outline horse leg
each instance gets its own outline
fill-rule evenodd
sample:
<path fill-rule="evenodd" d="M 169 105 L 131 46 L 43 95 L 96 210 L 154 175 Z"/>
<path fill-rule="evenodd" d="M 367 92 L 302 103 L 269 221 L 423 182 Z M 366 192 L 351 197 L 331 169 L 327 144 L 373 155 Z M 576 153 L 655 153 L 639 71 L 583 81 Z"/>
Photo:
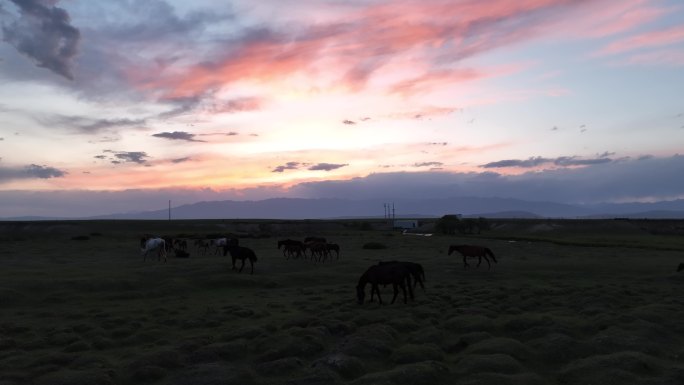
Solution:
<path fill-rule="evenodd" d="M 378 284 L 376 283 L 377 284 L 373 284 L 373 288 L 374 288 L 377 294 L 378 300 L 380 305 L 382 305 L 382 301 L 380 293 Z"/>
<path fill-rule="evenodd" d="M 391 302 L 391 304 L 394 304 L 397 296 L 398 294 L 398 285 L 397 283 L 393 283 L 393 291 L 394 293 L 393 298 Z M 405 292 L 405 288 L 402 287 L 402 288 L 404 292 L 404 299 L 406 302 Z"/>
<path fill-rule="evenodd" d="M 484 258 L 486 261 L 488 265 L 488 270 L 492 269 L 491 268 L 491 264 L 487 256 L 485 254 Z"/>
<path fill-rule="evenodd" d="M 408 290 L 411 300 L 415 300 L 414 295 L 413 289 L 411 283 L 411 278 L 409 274 L 407 277 Z M 404 285 L 402 281 L 402 290 L 404 287 Z M 404 291 L 405 302 L 406 300 L 406 296 Z"/>
<path fill-rule="evenodd" d="M 243 269 L 245 264 L 245 258 L 242 258 L 242 262 L 241 267 L 239 270 L 240 274 Z"/>
<path fill-rule="evenodd" d="M 236 260 L 235 256 L 234 255 L 233 257 L 231 252 L 232 262 L 232 270 L 236 270 L 236 268 L 235 264 Z"/>
<path fill-rule="evenodd" d="M 482 256 L 478 256 L 478 263 L 476 267 L 479 268 L 480 265 L 482 261 Z"/>
<path fill-rule="evenodd" d="M 463 257 L 464 269 L 468 267 L 469 266 L 466 260 L 467 257 L 464 255 Z"/>

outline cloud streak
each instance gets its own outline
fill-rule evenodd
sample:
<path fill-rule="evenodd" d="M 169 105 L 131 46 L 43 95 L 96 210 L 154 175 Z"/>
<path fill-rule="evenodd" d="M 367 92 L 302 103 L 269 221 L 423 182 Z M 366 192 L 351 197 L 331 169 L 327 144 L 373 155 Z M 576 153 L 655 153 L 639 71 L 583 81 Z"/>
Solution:
<path fill-rule="evenodd" d="M 613 162 L 613 160 L 607 156 L 611 154 L 606 153 L 599 157 L 591 159 L 585 159 L 575 156 L 564 156 L 555 158 L 533 157 L 524 160 L 516 159 L 501 160 L 484 164 L 479 167 L 483 168 L 534 168 L 546 165 L 553 165 L 562 167 L 585 166 L 595 165 Z"/>
<path fill-rule="evenodd" d="M 151 135 L 154 137 L 163 138 L 173 140 L 177 140 L 193 142 L 206 142 L 202 140 L 195 139 L 193 138 L 197 135 L 182 131 L 176 131 L 172 132 L 163 132 Z"/>

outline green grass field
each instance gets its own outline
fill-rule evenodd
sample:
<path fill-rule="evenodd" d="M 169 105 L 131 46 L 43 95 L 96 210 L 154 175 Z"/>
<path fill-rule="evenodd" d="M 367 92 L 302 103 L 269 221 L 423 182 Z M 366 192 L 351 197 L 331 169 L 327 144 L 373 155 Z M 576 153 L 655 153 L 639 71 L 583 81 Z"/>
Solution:
<path fill-rule="evenodd" d="M 552 221 L 511 220 L 494 222 L 491 231 L 471 236 L 410 236 L 359 221 L 166 221 L 0 222 L 0 384 L 160 384 L 684 384 L 684 274 L 674 270 L 684 259 L 684 221 Z M 169 258 L 167 264 L 141 259 L 138 240 L 142 233 L 193 236 L 224 234 L 259 235 L 240 238 L 240 243 L 255 250 L 259 258 L 253 275 L 231 271 L 229 256 L 198 255 L 191 245 L 189 259 Z M 393 259 L 420 262 L 426 270 L 426 291 L 416 290 L 415 302 L 390 304 L 392 287 L 382 289 L 384 304 L 355 302 L 355 287 L 359 277 L 370 264 Z M 280 238 L 302 238 L 307 235 L 322 235 L 341 246 L 340 259 L 320 265 L 301 260 L 285 260 L 275 245 Z M 464 270 L 460 256 L 446 256 L 449 244 L 482 244 L 494 250 L 499 262 L 488 272 L 485 265 Z M 362 247 L 367 242 L 383 243 L 386 249 L 369 250 Z"/>

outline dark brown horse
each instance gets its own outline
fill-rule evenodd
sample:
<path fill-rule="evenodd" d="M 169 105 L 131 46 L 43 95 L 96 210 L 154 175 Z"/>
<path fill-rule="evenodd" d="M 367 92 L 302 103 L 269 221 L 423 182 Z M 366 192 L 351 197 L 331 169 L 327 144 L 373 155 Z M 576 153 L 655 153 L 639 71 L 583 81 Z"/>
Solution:
<path fill-rule="evenodd" d="M 334 251 L 336 255 L 336 259 L 339 260 L 340 247 L 338 244 L 332 243 L 327 243 L 326 246 L 327 251 L 331 258 L 332 260 L 332 251 Z"/>
<path fill-rule="evenodd" d="M 369 267 L 365 273 L 360 278 L 356 287 L 357 293 L 357 299 L 359 304 L 363 304 L 365 296 L 365 287 L 367 283 L 371 283 L 371 297 L 370 302 L 372 302 L 374 293 L 377 293 L 379 303 L 382 304 L 382 300 L 380 294 L 379 285 L 392 284 L 394 291 L 394 295 L 391 303 L 394 303 L 398 294 L 398 287 L 401 287 L 404 297 L 404 303 L 407 303 L 406 288 L 408 285 L 408 290 L 412 301 L 414 298 L 411 282 L 411 272 L 407 267 L 401 264 L 393 263 L 395 264 L 375 265 Z"/>
<path fill-rule="evenodd" d="M 681 272 L 680 271 L 684 270 L 684 263 L 681 263 L 678 265 L 677 272 Z"/>
<path fill-rule="evenodd" d="M 383 265 L 395 263 L 404 265 L 408 268 L 414 281 L 414 289 L 419 283 L 421 287 L 425 292 L 424 282 L 426 281 L 423 267 L 419 263 L 411 262 L 389 261 L 380 261 L 377 265 Z"/>
<path fill-rule="evenodd" d="M 472 258 L 476 257 L 479 259 L 477 267 L 479 267 L 483 258 L 487 261 L 489 270 L 491 266 L 488 256 L 490 256 L 495 263 L 497 263 L 496 257 L 490 249 L 486 247 L 473 245 L 451 245 L 448 251 L 448 255 L 451 255 L 454 251 L 458 251 L 463 257 L 464 268 L 470 267 L 466 260 L 468 258 Z"/>
<path fill-rule="evenodd" d="M 305 246 L 303 242 L 295 240 L 289 239 L 284 240 L 280 240 L 277 244 L 279 249 L 283 248 L 283 255 L 287 260 L 291 257 L 299 258 L 305 251 Z"/>
<path fill-rule="evenodd" d="M 251 274 L 253 274 L 254 268 L 254 264 L 257 260 L 256 254 L 252 249 L 245 247 L 239 246 L 237 239 L 232 238 L 228 238 L 224 247 L 223 245 L 223 253 L 224 257 L 229 251 L 232 259 L 232 269 L 237 270 L 235 263 L 237 259 L 242 260 L 242 264 L 238 272 L 242 271 L 245 265 L 245 260 L 248 259 L 250 260 L 251 268 Z"/>

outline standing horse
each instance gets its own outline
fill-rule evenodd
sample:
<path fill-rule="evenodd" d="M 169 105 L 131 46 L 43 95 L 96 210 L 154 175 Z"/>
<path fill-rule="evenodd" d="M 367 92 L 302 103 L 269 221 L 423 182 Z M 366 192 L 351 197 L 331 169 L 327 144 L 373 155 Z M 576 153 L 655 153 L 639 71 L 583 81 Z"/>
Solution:
<path fill-rule="evenodd" d="M 414 299 L 411 283 L 411 274 L 409 269 L 404 265 L 395 263 L 395 264 L 374 265 L 368 268 L 366 272 L 361 276 L 356 287 L 357 293 L 357 299 L 359 304 L 363 304 L 365 296 L 365 287 L 367 283 L 371 283 L 371 297 L 370 302 L 372 302 L 374 293 L 377 293 L 379 303 L 382 304 L 379 288 L 379 284 L 393 284 L 394 294 L 391 304 L 394 303 L 398 294 L 398 287 L 401 287 L 404 297 L 404 303 L 407 304 L 406 287 L 407 285 L 409 293 L 412 300 Z"/>
<path fill-rule="evenodd" d="M 296 240 L 287 239 L 285 240 L 280 240 L 277 244 L 279 250 L 283 246 L 283 255 L 287 260 L 292 256 L 296 256 L 297 258 L 301 256 L 305 249 L 304 243 Z"/>
<path fill-rule="evenodd" d="M 326 247 L 328 254 L 331 254 L 332 251 L 335 251 L 336 255 L 336 260 L 340 260 L 339 259 L 340 248 L 338 244 L 332 243 L 328 243 L 327 242 Z"/>
<path fill-rule="evenodd" d="M 448 251 L 448 255 L 451 255 L 453 251 L 457 251 L 463 256 L 464 268 L 470 267 L 465 258 L 471 258 L 478 257 L 479 259 L 478 263 L 476 267 L 479 267 L 483 258 L 487 261 L 488 265 L 488 270 L 492 267 L 488 258 L 489 255 L 493 259 L 494 263 L 498 263 L 494 254 L 489 248 L 481 246 L 471 245 L 451 245 Z"/>
<path fill-rule="evenodd" d="M 223 238 L 211 239 L 209 243 L 213 246 L 215 246 L 215 250 L 214 255 L 218 254 L 221 250 L 225 249 L 225 248 L 227 244 L 227 238 Z M 223 254 L 224 256 L 225 254 L 225 250 Z"/>
<path fill-rule="evenodd" d="M 226 243 L 223 249 L 223 255 L 225 256 L 228 252 L 231 254 L 232 262 L 232 269 L 235 270 L 237 269 L 235 265 L 236 259 L 242 259 L 242 264 L 238 272 L 240 273 L 243 269 L 245 265 L 245 259 L 249 259 L 251 266 L 251 274 L 253 274 L 254 268 L 254 263 L 257 259 L 255 252 L 251 249 L 244 247 L 239 246 L 237 239 L 230 238 L 232 239 L 227 239 Z"/>
<path fill-rule="evenodd" d="M 203 239 L 196 239 L 193 244 L 197 247 L 198 251 L 198 255 L 201 251 L 202 256 L 206 254 L 209 248 L 210 244 L 209 240 Z"/>
<path fill-rule="evenodd" d="M 150 238 L 144 237 L 140 239 L 141 250 L 141 254 L 145 262 L 147 255 L 151 252 L 156 251 L 158 256 L 158 260 L 161 260 L 162 256 L 164 258 L 164 262 L 167 262 L 166 243 L 164 239 L 160 238 Z"/>

